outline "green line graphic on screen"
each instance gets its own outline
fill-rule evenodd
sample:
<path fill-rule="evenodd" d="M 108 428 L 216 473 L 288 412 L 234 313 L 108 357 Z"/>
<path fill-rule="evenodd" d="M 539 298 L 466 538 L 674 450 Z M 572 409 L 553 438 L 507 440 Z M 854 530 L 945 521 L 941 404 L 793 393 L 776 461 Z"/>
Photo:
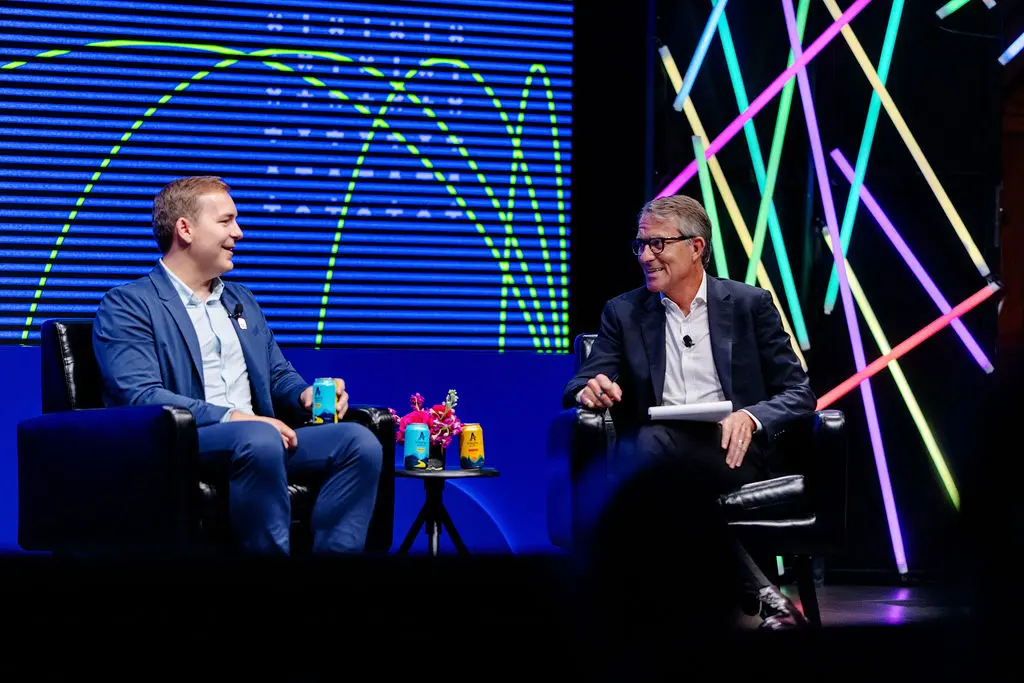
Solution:
<path fill-rule="evenodd" d="M 387 17 L 315 14 L 299 8 L 284 12 L 229 11 L 213 20 L 193 15 L 190 7 L 154 4 L 161 28 L 132 31 L 139 39 L 89 40 L 111 35 L 116 23 L 140 20 L 111 12 L 116 3 L 93 2 L 65 12 L 55 9 L 8 12 L 0 58 L 0 115 L 5 143 L 0 173 L 0 207 L 7 225 L 0 268 L 0 340 L 34 343 L 40 321 L 50 317 L 90 317 L 105 290 L 149 271 L 158 256 L 150 231 L 149 207 L 154 192 L 175 176 L 203 173 L 222 175 L 231 184 L 245 234 L 231 275 L 256 292 L 281 343 L 295 345 L 460 347 L 568 352 L 571 137 L 571 13 L 567 4 L 531 4 L 529 14 L 518 9 L 468 13 L 463 9 L 392 8 Z M 72 18 L 75 31 L 45 31 Z"/>

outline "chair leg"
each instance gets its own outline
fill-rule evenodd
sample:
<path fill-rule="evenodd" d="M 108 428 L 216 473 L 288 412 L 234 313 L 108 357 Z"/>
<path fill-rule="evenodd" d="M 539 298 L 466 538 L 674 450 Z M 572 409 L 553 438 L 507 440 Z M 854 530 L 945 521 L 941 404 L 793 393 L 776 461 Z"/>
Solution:
<path fill-rule="evenodd" d="M 812 556 L 800 555 L 795 557 L 795 572 L 800 599 L 804 614 L 811 625 L 817 628 L 821 627 L 821 619 L 814 577 L 814 565 Z"/>

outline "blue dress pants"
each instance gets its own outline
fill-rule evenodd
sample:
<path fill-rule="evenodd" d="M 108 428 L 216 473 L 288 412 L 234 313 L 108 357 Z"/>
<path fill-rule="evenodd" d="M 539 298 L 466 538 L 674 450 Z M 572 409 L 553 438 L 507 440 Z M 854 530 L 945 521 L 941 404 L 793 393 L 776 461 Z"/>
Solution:
<path fill-rule="evenodd" d="M 285 449 L 280 433 L 270 424 L 257 421 L 238 421 L 206 426 L 198 430 L 200 464 L 204 471 L 212 471 L 228 478 L 229 514 L 232 531 L 243 553 L 255 555 L 289 554 L 291 513 L 288 485 L 289 478 L 303 480 L 318 479 L 322 484 L 312 511 L 313 554 L 360 553 L 364 548 L 368 527 L 374 508 L 382 462 L 382 447 L 369 428 L 353 423 L 333 423 L 296 429 L 297 445 L 295 449 Z"/>

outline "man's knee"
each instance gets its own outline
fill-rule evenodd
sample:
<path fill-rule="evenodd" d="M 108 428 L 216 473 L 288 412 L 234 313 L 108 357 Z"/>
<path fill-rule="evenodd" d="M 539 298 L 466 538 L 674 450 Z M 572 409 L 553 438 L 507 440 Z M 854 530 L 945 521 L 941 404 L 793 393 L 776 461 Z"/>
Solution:
<path fill-rule="evenodd" d="M 339 434 L 339 444 L 332 460 L 334 468 L 347 467 L 353 467 L 369 477 L 376 477 L 380 474 L 383 464 L 383 449 L 380 442 L 371 430 L 362 425 L 354 423 L 345 423 L 337 425 L 344 435 Z"/>
<path fill-rule="evenodd" d="M 359 467 L 372 476 L 376 476 L 380 474 L 383 464 L 383 448 L 376 436 L 367 428 L 361 425 L 356 425 L 357 431 L 353 438 L 354 457 L 358 463 Z"/>
<path fill-rule="evenodd" d="M 234 471 L 248 470 L 267 475 L 284 475 L 285 455 L 285 449 L 280 432 L 272 425 L 262 422 L 252 422 L 241 441 L 236 448 L 232 458 Z"/>

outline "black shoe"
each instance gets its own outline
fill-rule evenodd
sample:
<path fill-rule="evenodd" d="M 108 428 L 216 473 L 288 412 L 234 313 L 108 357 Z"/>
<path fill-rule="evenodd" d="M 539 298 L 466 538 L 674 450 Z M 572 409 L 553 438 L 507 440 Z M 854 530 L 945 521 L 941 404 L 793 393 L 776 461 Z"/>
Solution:
<path fill-rule="evenodd" d="M 803 614 L 793 605 L 791 601 L 773 586 L 767 586 L 758 591 L 758 598 L 761 604 L 760 614 L 763 620 L 759 628 L 771 630 L 787 630 L 807 627 L 808 623 Z"/>

